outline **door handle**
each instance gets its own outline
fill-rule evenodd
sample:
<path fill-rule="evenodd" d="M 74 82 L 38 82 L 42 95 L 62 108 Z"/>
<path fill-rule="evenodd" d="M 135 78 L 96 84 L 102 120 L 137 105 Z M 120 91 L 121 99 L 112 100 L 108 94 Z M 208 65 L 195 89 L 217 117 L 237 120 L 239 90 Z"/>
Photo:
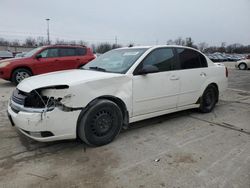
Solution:
<path fill-rule="evenodd" d="M 170 76 L 170 80 L 179 80 L 179 77 L 175 75 L 171 75 L 173 76 Z"/>
<path fill-rule="evenodd" d="M 206 73 L 202 72 L 201 74 L 200 72 L 200 76 L 206 77 Z"/>
<path fill-rule="evenodd" d="M 57 59 L 53 61 L 57 62 L 60 60 Z"/>
<path fill-rule="evenodd" d="M 79 58 L 75 59 L 79 61 L 80 59 Z"/>

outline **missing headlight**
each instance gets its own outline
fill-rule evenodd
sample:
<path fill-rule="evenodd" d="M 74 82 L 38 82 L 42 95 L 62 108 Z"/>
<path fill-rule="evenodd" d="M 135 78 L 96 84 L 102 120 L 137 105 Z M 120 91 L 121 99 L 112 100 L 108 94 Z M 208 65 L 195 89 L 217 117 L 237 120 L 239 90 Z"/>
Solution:
<path fill-rule="evenodd" d="M 47 108 L 49 110 L 53 109 L 58 101 L 58 100 L 53 97 L 50 97 L 44 96 L 41 94 L 41 90 L 34 90 L 28 95 L 27 96 L 24 101 L 24 107 L 35 108 Z"/>

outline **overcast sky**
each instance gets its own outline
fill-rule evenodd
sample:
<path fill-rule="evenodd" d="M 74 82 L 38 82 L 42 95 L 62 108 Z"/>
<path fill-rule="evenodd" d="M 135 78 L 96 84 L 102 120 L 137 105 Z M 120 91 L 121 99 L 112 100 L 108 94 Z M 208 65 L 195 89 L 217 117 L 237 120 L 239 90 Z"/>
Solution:
<path fill-rule="evenodd" d="M 125 44 L 132 43 L 144 45 L 161 44 L 165 44 L 170 39 L 192 37 L 195 43 L 206 42 L 211 45 L 220 45 L 222 41 L 228 44 L 235 43 L 250 44 L 250 0 L 87 0 L 43 0 L 39 1 L 35 0 L 0 0 L 0 37 L 11 39 L 23 39 L 27 36 L 31 36 L 35 37 L 42 36 L 46 36 L 46 31 L 47 27 L 45 19 L 50 17 L 50 33 L 53 40 L 57 38 L 68 40 L 83 40 L 92 43 L 96 43 L 105 41 L 114 42 L 117 35 L 118 43 Z"/>

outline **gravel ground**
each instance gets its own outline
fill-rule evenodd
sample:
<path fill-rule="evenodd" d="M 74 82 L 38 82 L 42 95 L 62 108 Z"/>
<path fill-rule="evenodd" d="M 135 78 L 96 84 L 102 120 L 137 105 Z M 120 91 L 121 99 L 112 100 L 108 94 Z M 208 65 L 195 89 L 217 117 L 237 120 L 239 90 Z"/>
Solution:
<path fill-rule="evenodd" d="M 0 82 L 0 187 L 80 187 L 105 187 L 109 188 L 116 187 L 137 187 L 141 188 L 148 187 L 228 187 L 250 188 L 250 71 L 235 70 L 232 63 L 225 63 L 229 68 L 229 88 L 221 97 L 214 111 L 208 114 L 201 114 L 193 110 L 179 112 L 131 124 L 129 129 L 121 133 L 114 142 L 106 146 L 95 148 L 88 147 L 74 140 L 46 143 L 39 143 L 23 136 L 10 125 L 6 115 L 7 102 L 14 86 L 2 80 Z"/>

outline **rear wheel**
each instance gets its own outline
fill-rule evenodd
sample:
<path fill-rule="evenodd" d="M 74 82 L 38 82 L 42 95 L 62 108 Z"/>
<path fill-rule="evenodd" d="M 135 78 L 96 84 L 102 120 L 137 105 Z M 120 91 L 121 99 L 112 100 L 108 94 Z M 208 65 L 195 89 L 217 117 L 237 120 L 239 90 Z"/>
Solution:
<path fill-rule="evenodd" d="M 23 80 L 26 78 L 30 77 L 31 76 L 32 76 L 31 70 L 30 72 L 28 69 L 22 68 L 18 68 L 20 69 L 16 69 L 12 74 L 11 81 L 15 84 L 17 85 L 18 84 Z"/>
<path fill-rule="evenodd" d="M 246 63 L 240 63 L 238 67 L 239 67 L 240 70 L 246 70 L 247 68 L 247 67 Z"/>
<path fill-rule="evenodd" d="M 200 102 L 200 106 L 199 108 L 200 112 L 205 113 L 211 112 L 214 108 L 217 101 L 218 95 L 216 88 L 213 86 L 211 85 L 207 87 L 204 92 L 201 98 Z"/>
<path fill-rule="evenodd" d="M 85 112 L 80 119 L 78 126 L 78 134 L 79 138 L 89 145 L 95 146 L 99 146 L 107 144 L 111 142 L 119 133 L 122 127 L 122 113 L 120 109 L 117 104 L 111 101 L 104 99 L 98 101 Z"/>

